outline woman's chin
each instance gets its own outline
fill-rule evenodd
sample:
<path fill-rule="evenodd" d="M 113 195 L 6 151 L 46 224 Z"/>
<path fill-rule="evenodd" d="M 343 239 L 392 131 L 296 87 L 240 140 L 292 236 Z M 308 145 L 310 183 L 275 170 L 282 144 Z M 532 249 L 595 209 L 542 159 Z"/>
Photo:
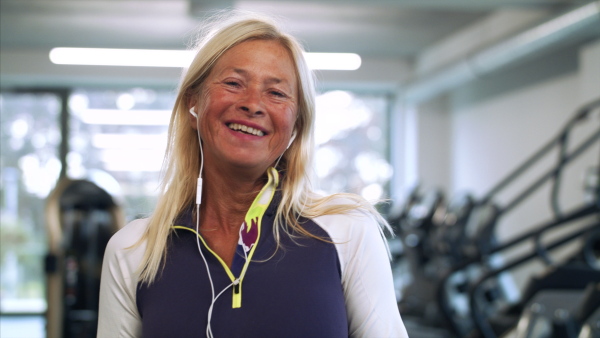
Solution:
<path fill-rule="evenodd" d="M 241 172 L 245 172 L 252 173 L 252 172 L 261 173 L 267 170 L 271 166 L 273 165 L 274 161 L 258 161 L 249 159 L 243 160 L 237 159 L 236 161 L 232 161 L 228 164 L 233 168 Z"/>

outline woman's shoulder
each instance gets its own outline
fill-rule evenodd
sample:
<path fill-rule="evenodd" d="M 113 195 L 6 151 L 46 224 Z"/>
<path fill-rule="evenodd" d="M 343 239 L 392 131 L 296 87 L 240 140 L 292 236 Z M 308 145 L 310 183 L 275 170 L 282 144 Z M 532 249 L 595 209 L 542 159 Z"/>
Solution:
<path fill-rule="evenodd" d="M 125 280 L 137 280 L 137 277 L 133 277 L 143 258 L 146 246 L 145 241 L 140 241 L 146 231 L 148 224 L 148 219 L 137 219 L 127 224 L 113 235 L 106 246 L 103 265 L 110 270 L 120 272 L 113 278 L 122 278 Z"/>
<path fill-rule="evenodd" d="M 330 207 L 329 210 L 340 211 L 322 215 L 311 219 L 329 235 L 338 252 L 338 255 L 344 276 L 348 276 L 346 273 L 350 271 L 361 271 L 365 265 L 372 264 L 369 257 L 375 257 L 374 260 L 378 262 L 383 258 L 383 264 L 389 264 L 386 242 L 383 235 L 383 227 L 378 221 L 374 209 L 368 210 L 361 201 L 343 196 L 335 196 L 326 202 Z"/>
<path fill-rule="evenodd" d="M 334 242 L 337 240 L 347 241 L 353 238 L 362 237 L 367 233 L 373 233 L 380 237 L 381 231 L 381 227 L 373 214 L 366 209 L 359 198 L 352 198 L 354 196 L 348 194 L 334 195 L 324 198 L 323 205 L 319 208 L 326 212 L 312 219 L 316 223 L 329 234 Z"/>
<path fill-rule="evenodd" d="M 365 217 L 375 221 L 375 216 L 373 213 L 375 210 L 369 202 L 363 198 L 357 195 L 348 193 L 339 193 L 322 197 L 318 207 L 320 211 L 321 216 L 336 216 L 351 219 L 356 219 L 362 222 Z"/>
<path fill-rule="evenodd" d="M 107 253 L 111 253 L 121 252 L 132 247 L 138 243 L 137 247 L 141 247 L 145 243 L 139 243 L 140 239 L 142 238 L 146 231 L 149 223 L 149 219 L 145 218 L 141 219 L 137 219 L 130 222 L 114 234 L 109 241 L 106 248 Z"/>

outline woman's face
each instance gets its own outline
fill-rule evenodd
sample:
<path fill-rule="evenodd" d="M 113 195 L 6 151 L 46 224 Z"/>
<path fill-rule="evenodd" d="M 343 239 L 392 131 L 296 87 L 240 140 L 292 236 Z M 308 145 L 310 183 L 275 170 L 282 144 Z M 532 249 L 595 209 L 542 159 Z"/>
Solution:
<path fill-rule="evenodd" d="M 203 142 L 205 166 L 215 165 L 219 168 L 229 168 L 250 169 L 263 172 L 285 151 L 292 134 L 297 113 L 297 79 L 293 62 L 288 50 L 278 42 L 269 40 L 249 40 L 230 49 L 219 58 L 204 84 L 205 97 L 198 100 L 205 100 L 206 107 L 200 122 L 200 132 Z M 196 128 L 196 118 L 191 118 L 192 127 Z"/>

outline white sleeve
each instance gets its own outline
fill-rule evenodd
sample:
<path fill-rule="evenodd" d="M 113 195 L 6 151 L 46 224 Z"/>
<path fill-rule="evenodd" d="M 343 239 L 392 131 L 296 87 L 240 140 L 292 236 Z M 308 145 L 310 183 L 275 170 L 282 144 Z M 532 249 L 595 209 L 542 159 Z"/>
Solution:
<path fill-rule="evenodd" d="M 141 337 L 141 319 L 137 309 L 136 300 L 136 293 L 138 278 L 136 271 L 144 254 L 145 244 L 132 248 L 128 248 L 136 242 L 147 227 L 147 220 L 137 220 L 130 223 L 116 233 L 110 240 L 106 248 L 103 261 L 100 290 L 98 328 L 97 338 Z"/>
<path fill-rule="evenodd" d="M 322 216 L 314 219 L 331 237 L 336 246 L 342 270 L 342 284 L 345 295 L 347 312 L 349 323 L 349 333 L 351 337 L 408 337 L 397 306 L 390 263 L 384 241 L 377 223 L 372 217 L 360 212 L 352 212 L 351 214 Z"/>

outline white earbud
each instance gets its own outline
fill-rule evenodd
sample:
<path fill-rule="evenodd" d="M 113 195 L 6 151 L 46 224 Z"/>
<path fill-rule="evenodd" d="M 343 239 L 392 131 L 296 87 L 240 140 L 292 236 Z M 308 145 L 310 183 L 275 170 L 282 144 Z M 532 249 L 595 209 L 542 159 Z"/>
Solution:
<path fill-rule="evenodd" d="M 286 148 L 286 152 L 287 151 L 296 137 L 296 131 L 294 130 L 292 134 L 288 144 Z M 274 166 L 276 169 L 283 155 L 283 153 L 277 158 L 277 161 L 276 161 Z M 285 154 L 285 151 L 284 152 Z"/>
<path fill-rule="evenodd" d="M 194 107 L 190 108 L 190 111 L 189 109 L 190 114 L 196 118 L 198 118 L 197 113 L 196 114 L 195 110 Z"/>
<path fill-rule="evenodd" d="M 201 165 L 198 177 L 197 183 L 196 198 L 196 203 L 198 207 L 201 203 L 202 195 L 202 171 L 204 162 L 202 145 L 201 141 L 199 128 L 197 128 L 197 133 L 200 152 L 201 160 Z M 198 116 L 196 112 L 194 107 L 193 107 L 189 109 L 189 113 L 197 119 L 198 119 Z"/>
<path fill-rule="evenodd" d="M 291 138 L 286 148 L 287 150 L 291 145 L 294 140 L 295 140 L 296 136 L 296 131 L 294 130 L 292 134 Z"/>

